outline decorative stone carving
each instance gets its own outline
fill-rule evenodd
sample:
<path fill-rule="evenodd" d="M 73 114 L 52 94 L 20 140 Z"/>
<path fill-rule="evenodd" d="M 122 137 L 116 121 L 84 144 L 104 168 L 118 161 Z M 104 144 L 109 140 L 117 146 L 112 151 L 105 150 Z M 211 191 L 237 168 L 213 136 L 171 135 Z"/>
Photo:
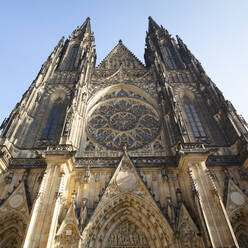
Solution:
<path fill-rule="evenodd" d="M 232 192 L 230 196 L 232 201 L 237 205 L 243 205 L 245 201 L 244 196 L 238 192 Z"/>
<path fill-rule="evenodd" d="M 0 246 L 6 248 L 18 248 L 20 247 L 24 237 L 26 226 L 26 222 L 21 216 L 21 215 L 13 213 L 14 212 L 9 212 L 9 213 L 3 216 L 0 215 Z"/>
<path fill-rule="evenodd" d="M 119 66 L 121 65 L 125 67 L 125 68 L 132 69 L 136 68 L 137 69 L 144 69 L 144 65 L 125 47 L 122 43 L 122 41 L 119 41 L 119 43 L 111 52 L 101 63 L 98 68 L 105 69 L 113 69 L 121 67 Z"/>
<path fill-rule="evenodd" d="M 122 223 L 110 234 L 106 248 L 122 247 L 123 248 L 127 247 L 140 248 L 149 248 L 148 244 L 147 239 L 143 232 L 140 231 L 136 225 L 127 221 Z"/>
<path fill-rule="evenodd" d="M 204 247 L 203 244 L 203 242 L 200 236 L 199 235 L 199 231 L 197 227 L 193 221 L 189 213 L 183 203 L 180 210 L 178 224 L 179 238 L 181 245 L 181 247 L 188 248 L 197 248 Z"/>
<path fill-rule="evenodd" d="M 63 247 L 77 248 L 78 247 L 78 243 L 80 238 L 79 234 L 75 231 L 75 227 L 73 225 L 69 224 L 64 228 L 64 229 L 62 233 L 60 235 L 56 236 L 56 244 L 55 246 L 56 248 Z"/>
<path fill-rule="evenodd" d="M 24 200 L 22 195 L 18 194 L 14 195 L 10 200 L 9 203 L 12 208 L 17 208 L 21 206 L 23 204 Z"/>
<path fill-rule="evenodd" d="M 229 179 L 228 186 L 227 197 L 226 210 L 230 217 L 234 215 L 233 214 L 235 215 L 236 211 L 241 208 L 243 207 L 247 207 L 248 201 L 247 195 L 236 185 L 232 179 Z"/>
<path fill-rule="evenodd" d="M 143 100 L 140 100 L 141 96 L 137 94 L 132 98 L 128 97 L 128 93 L 122 89 L 118 94 L 119 99 L 113 99 L 112 101 L 111 95 L 106 95 L 104 100 L 95 106 L 91 112 L 88 122 L 87 129 L 89 136 L 102 145 L 112 150 L 122 150 L 123 146 L 127 146 L 128 151 L 140 148 L 146 145 L 152 141 L 158 136 L 160 129 L 160 123 L 158 115 L 151 105 L 146 104 Z"/>

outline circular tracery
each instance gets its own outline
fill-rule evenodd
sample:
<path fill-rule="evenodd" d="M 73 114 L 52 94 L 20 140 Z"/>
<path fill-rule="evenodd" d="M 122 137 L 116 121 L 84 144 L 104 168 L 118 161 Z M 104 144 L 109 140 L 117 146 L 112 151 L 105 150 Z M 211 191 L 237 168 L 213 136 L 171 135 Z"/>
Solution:
<path fill-rule="evenodd" d="M 102 145 L 112 150 L 122 150 L 124 145 L 130 150 L 137 149 L 153 141 L 158 135 L 160 128 L 160 124 L 158 115 L 151 105 L 148 104 L 142 100 L 125 96 L 118 98 L 104 99 L 97 104 L 92 111 L 87 125 L 89 136 Z"/>
<path fill-rule="evenodd" d="M 131 113 L 127 112 L 118 112 L 116 113 L 110 117 L 110 124 L 114 129 L 122 131 L 127 130 L 133 129 L 135 127 L 136 121 L 136 116 Z"/>

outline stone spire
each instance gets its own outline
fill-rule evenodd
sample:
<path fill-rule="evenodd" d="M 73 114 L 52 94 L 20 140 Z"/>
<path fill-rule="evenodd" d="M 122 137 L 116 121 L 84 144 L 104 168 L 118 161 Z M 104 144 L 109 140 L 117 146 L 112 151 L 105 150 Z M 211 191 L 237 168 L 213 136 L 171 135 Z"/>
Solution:
<path fill-rule="evenodd" d="M 72 40 L 76 39 L 81 40 L 84 38 L 86 33 L 90 34 L 91 32 L 90 18 L 88 17 L 85 21 L 81 26 L 82 27 L 77 27 L 72 33 L 70 39 Z"/>
<path fill-rule="evenodd" d="M 149 21 L 148 28 L 149 32 L 151 32 L 160 28 L 160 26 L 155 22 L 151 16 L 148 17 Z"/>

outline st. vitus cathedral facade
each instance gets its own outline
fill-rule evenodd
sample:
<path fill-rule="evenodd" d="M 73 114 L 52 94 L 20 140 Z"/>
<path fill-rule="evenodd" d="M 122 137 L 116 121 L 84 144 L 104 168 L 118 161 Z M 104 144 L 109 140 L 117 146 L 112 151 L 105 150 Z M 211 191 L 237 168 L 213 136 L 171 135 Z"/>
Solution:
<path fill-rule="evenodd" d="M 80 248 L 205 248 L 248 247 L 248 143 L 247 124 L 207 75 L 199 62 L 179 37 L 175 40 L 166 30 L 149 18 L 149 26 L 146 39 L 145 58 L 145 66 L 120 41 L 103 61 L 97 67 L 94 39 L 88 18 L 82 26 L 76 29 L 66 41 L 62 38 L 42 67 L 38 75 L 9 116 L 3 123 L 0 143 L 0 248 L 43 248 L 47 247 Z"/>

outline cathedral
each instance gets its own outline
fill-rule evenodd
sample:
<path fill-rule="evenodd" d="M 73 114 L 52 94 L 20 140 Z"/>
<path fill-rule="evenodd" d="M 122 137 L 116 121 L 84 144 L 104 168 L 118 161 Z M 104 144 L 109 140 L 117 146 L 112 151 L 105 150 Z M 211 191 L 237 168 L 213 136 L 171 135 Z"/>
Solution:
<path fill-rule="evenodd" d="M 199 62 L 179 37 L 173 38 L 165 28 L 149 17 L 148 29 L 143 63 L 120 41 L 97 67 L 94 37 L 89 18 L 66 39 L 61 39 L 20 101 L 1 125 L 0 150 L 0 248 L 248 248 L 248 137 L 247 124 L 208 76 Z"/>

